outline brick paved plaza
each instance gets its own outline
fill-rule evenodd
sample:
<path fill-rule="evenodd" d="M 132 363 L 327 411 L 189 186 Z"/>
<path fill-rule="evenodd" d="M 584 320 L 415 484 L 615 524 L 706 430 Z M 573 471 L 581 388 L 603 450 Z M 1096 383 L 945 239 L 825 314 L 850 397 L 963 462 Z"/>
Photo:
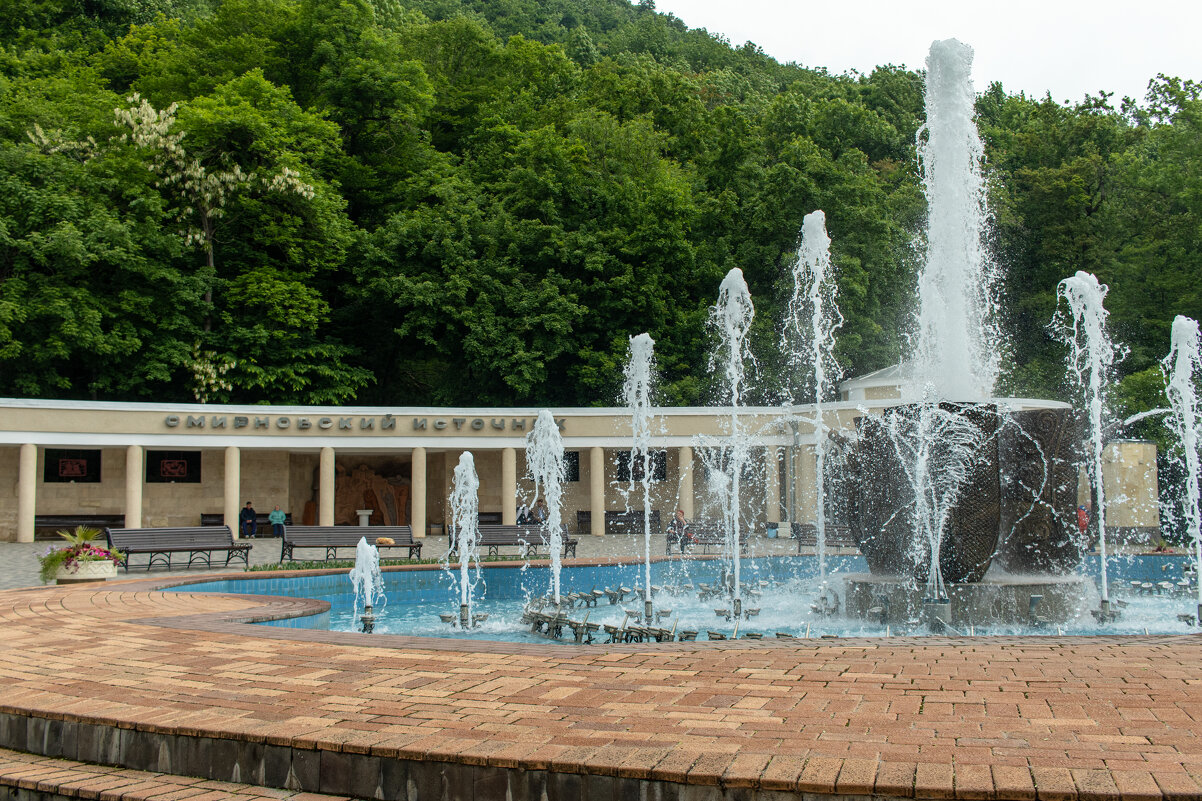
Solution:
<path fill-rule="evenodd" d="M 0 746 L 0 790 L 15 798 L 225 798 L 290 797 L 546 799 L 867 797 L 993 799 L 1202 799 L 1202 637 L 996 638 L 697 642 L 662 645 L 533 646 L 253 627 L 245 621 L 295 613 L 317 602 L 151 591 L 182 576 L 155 571 L 150 577 L 92 585 L 0 591 Z"/>

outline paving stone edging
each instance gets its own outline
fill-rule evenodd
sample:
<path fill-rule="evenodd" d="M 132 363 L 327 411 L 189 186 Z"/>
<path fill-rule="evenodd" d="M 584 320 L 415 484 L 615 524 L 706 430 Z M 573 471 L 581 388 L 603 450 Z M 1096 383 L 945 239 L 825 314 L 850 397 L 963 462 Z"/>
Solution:
<path fill-rule="evenodd" d="M 429 801 L 463 799 L 522 801 L 597 801 L 601 799 L 656 799 L 660 801 L 783 801 L 803 798 L 801 793 L 678 783 L 669 781 L 590 773 L 527 769 L 445 761 L 390 758 L 358 753 L 306 749 L 253 742 L 142 730 L 73 720 L 0 712 L 0 748 L 100 765 L 258 786 L 386 801 Z M 804 798 L 834 798 L 826 794 L 806 793 Z"/>

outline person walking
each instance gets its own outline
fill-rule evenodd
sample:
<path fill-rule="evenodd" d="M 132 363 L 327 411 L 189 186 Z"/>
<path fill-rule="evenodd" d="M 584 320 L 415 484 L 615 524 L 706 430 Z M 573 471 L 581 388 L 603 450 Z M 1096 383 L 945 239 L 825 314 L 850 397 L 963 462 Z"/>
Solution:
<path fill-rule="evenodd" d="M 244 538 L 254 538 L 256 533 L 257 523 L 257 514 L 252 506 L 252 502 L 247 501 L 245 507 L 240 511 L 239 518 L 239 526 L 240 536 Z"/>
<path fill-rule="evenodd" d="M 273 511 L 269 513 L 268 520 L 272 527 L 273 536 L 282 538 L 284 535 L 284 527 L 286 516 L 281 510 L 279 505 L 275 505 Z"/>

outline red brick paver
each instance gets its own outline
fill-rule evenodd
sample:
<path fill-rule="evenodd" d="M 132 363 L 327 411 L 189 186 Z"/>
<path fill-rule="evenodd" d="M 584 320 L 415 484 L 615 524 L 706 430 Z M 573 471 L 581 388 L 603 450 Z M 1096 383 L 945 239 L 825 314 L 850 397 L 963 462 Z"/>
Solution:
<path fill-rule="evenodd" d="M 101 588 L 65 587 L 0 592 L 0 711 L 189 735 L 204 735 L 314 749 L 511 768 L 522 767 L 766 790 L 939 799 L 1042 801 L 1189 801 L 1202 795 L 1202 636 L 1159 637 L 776 640 L 641 646 L 543 647 L 252 627 L 238 621 L 288 614 L 312 602 L 153 591 L 145 583 L 115 582 Z M 98 793 L 124 793 L 118 777 L 88 776 Z M 27 778 L 36 788 L 39 766 Z"/>

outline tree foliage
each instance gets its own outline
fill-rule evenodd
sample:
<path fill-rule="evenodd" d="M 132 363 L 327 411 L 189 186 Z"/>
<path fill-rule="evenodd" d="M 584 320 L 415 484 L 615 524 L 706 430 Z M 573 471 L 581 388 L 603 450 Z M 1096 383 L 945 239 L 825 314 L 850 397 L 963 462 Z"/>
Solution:
<path fill-rule="evenodd" d="M 723 274 L 739 266 L 751 286 L 758 312 L 752 336 L 762 367 L 760 400 L 769 400 L 784 360 L 772 350 L 801 221 L 814 208 L 826 211 L 845 322 L 838 340 L 839 359 L 851 375 L 889 365 L 902 354 L 915 270 L 910 244 L 925 212 L 913 155 L 923 114 L 921 74 L 888 64 L 867 74 L 841 75 L 772 60 L 751 42 L 737 47 L 644 2 L 580 0 L 33 0 L 6 5 L 0 47 L 0 393 L 18 396 L 193 400 L 294 403 L 605 404 L 614 402 L 629 334 L 653 334 L 666 403 L 706 402 L 705 320 Z M 1111 285 L 1111 320 L 1132 353 L 1122 367 L 1124 403 L 1135 412 L 1158 403 L 1145 376 L 1164 352 L 1173 314 L 1199 315 L 1202 262 L 1202 104 L 1197 83 L 1161 75 L 1141 103 L 1096 96 L 1068 106 L 988 87 L 978 100 L 995 220 L 992 244 L 1005 270 L 1006 321 L 1013 357 L 1003 381 L 1014 394 L 1060 395 L 1064 356 L 1047 332 L 1058 280 L 1083 268 Z"/>

